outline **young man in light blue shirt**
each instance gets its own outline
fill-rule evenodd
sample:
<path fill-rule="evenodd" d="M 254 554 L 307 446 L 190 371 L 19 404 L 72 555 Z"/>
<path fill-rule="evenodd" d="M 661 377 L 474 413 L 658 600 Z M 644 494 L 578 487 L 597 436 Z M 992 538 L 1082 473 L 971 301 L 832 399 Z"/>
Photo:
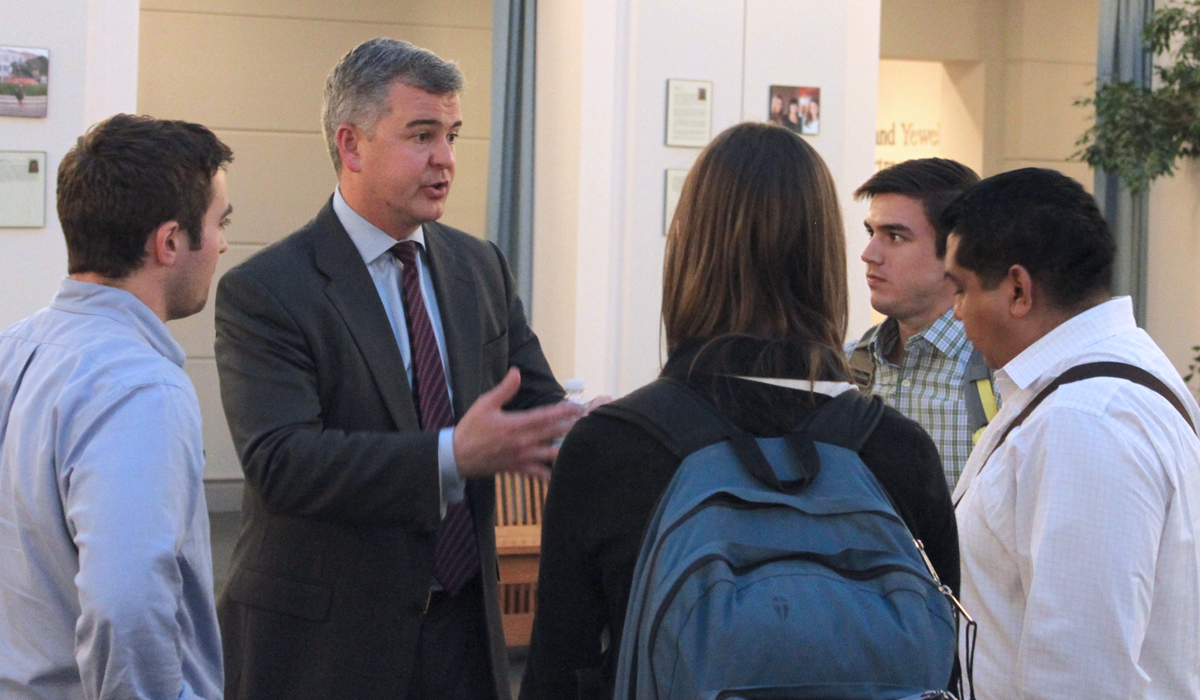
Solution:
<path fill-rule="evenodd" d="M 49 306 L 0 334 L 0 594 L 0 696 L 7 698 L 221 698 L 223 682 L 219 635 L 214 609 L 208 517 L 202 486 L 204 459 L 199 406 L 193 386 L 181 367 L 186 357 L 164 322 L 198 313 L 205 304 L 231 210 L 224 173 L 232 152 L 202 125 L 119 114 L 93 127 L 64 158 L 58 172 L 58 210 L 68 249 L 68 272 Z"/>

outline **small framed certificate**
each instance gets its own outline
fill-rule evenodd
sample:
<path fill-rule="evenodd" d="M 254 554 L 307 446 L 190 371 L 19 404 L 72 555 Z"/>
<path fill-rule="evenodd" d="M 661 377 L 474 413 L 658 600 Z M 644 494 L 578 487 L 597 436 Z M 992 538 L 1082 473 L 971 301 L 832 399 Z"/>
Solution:
<path fill-rule="evenodd" d="M 667 83 L 667 111 L 665 144 L 670 147 L 690 147 L 701 148 L 707 145 L 711 138 L 713 83 L 709 81 L 693 80 L 669 79 Z"/>
<path fill-rule="evenodd" d="M 45 226 L 45 187 L 46 153 L 30 151 L 0 151 L 0 228 L 41 228 Z"/>
<path fill-rule="evenodd" d="M 669 232 L 670 228 L 689 170 L 683 169 L 665 169 L 664 207 L 663 234 L 665 237 Z"/>

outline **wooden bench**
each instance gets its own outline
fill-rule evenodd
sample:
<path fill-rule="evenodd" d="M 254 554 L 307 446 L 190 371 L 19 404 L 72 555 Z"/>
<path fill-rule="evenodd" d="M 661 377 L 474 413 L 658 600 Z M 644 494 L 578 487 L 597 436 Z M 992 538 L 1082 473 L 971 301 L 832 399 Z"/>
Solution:
<path fill-rule="evenodd" d="M 505 473 L 495 477 L 496 501 L 496 516 L 495 531 L 499 563 L 499 598 L 506 644 L 511 647 L 528 646 L 536 604 L 536 590 L 540 553 L 542 510 L 545 499 L 547 484 L 539 479 L 519 474 Z"/>

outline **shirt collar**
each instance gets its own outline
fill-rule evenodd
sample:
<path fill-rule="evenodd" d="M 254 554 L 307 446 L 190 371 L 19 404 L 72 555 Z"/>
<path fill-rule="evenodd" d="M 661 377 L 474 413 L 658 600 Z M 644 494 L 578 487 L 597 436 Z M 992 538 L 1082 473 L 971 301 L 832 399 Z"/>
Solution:
<path fill-rule="evenodd" d="M 1091 345 L 1137 328 L 1133 313 L 1131 297 L 1115 298 L 1091 308 L 1067 320 L 1036 341 L 1005 365 L 1001 371 L 1020 389 L 1025 389 L 1052 372 Z"/>
<path fill-rule="evenodd" d="M 873 353 L 881 360 L 887 355 L 898 339 L 898 322 L 894 319 L 889 317 L 869 331 L 867 342 Z"/>
<path fill-rule="evenodd" d="M 926 329 L 913 337 L 923 337 L 946 356 L 951 356 L 967 346 L 968 341 L 962 323 L 955 319 L 953 307 L 938 318 Z"/>
<path fill-rule="evenodd" d="M 105 317 L 132 328 L 156 351 L 177 366 L 182 367 L 186 359 L 186 352 L 171 335 L 164 322 L 147 306 L 133 294 L 123 289 L 76 280 L 65 276 L 49 306 L 65 312 Z"/>
<path fill-rule="evenodd" d="M 938 318 L 927 328 L 909 338 L 909 344 L 918 339 L 923 338 L 944 355 L 952 356 L 966 347 L 968 342 L 962 324 L 953 317 L 953 307 Z M 881 359 L 887 352 L 899 339 L 898 321 L 891 316 L 878 326 L 869 341 L 874 351 Z"/>
<path fill-rule="evenodd" d="M 370 265 L 383 255 L 388 254 L 397 241 L 354 211 L 343 197 L 338 186 L 335 190 L 333 201 L 333 209 L 366 264 Z M 423 232 L 423 227 L 418 227 L 416 231 L 406 239 L 416 242 L 421 248 L 425 247 Z"/>

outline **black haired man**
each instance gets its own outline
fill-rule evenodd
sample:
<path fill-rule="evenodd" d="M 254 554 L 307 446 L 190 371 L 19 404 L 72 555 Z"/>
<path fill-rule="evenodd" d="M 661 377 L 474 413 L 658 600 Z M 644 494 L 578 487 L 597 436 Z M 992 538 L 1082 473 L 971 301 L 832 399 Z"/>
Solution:
<path fill-rule="evenodd" d="M 984 433 L 954 493 L 962 557 L 962 602 L 979 624 L 975 676 L 979 697 L 1198 698 L 1200 647 L 1200 442 L 1194 429 L 1200 410 L 1177 371 L 1147 334 L 1136 326 L 1129 297 L 1110 297 L 1115 242 L 1092 197 L 1078 183 L 1055 171 L 1028 168 L 991 177 L 970 189 L 946 210 L 943 231 L 949 231 L 945 271 L 956 287 L 955 313 L 995 374 L 1006 404 Z"/>

